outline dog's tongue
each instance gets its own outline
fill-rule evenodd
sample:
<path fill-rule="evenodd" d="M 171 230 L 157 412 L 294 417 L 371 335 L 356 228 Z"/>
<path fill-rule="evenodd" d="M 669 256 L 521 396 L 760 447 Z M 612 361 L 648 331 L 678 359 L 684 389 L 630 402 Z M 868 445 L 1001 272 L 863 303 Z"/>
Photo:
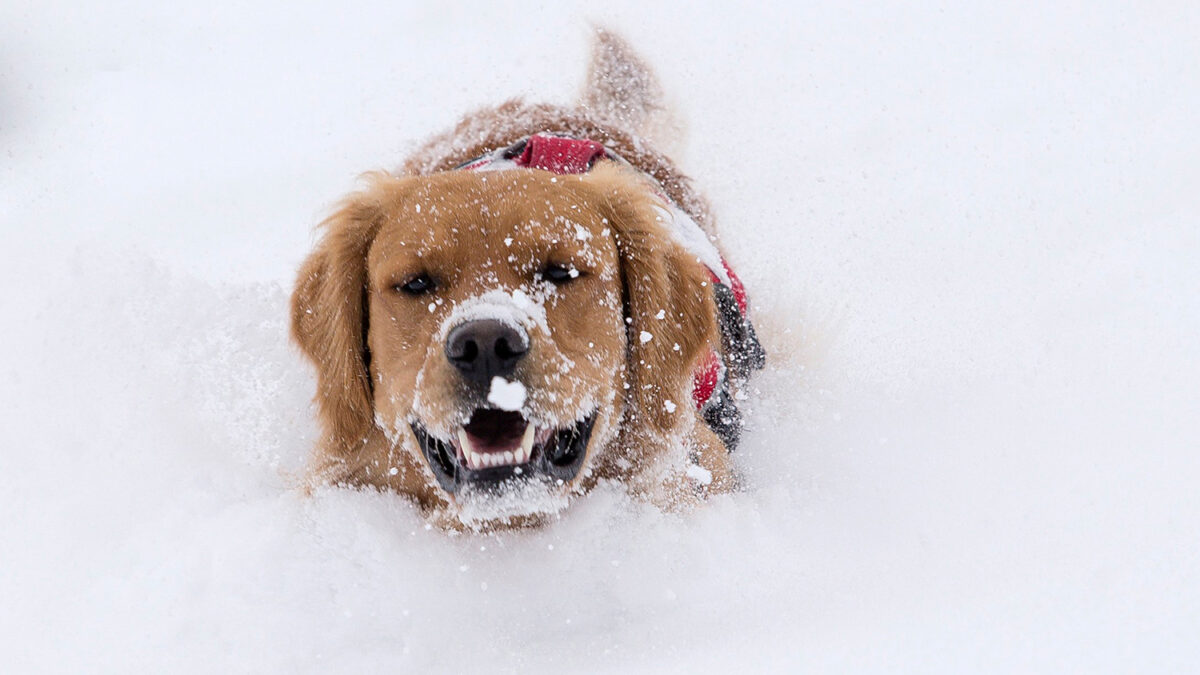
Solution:
<path fill-rule="evenodd" d="M 528 423 L 519 413 L 492 409 L 480 409 L 475 412 L 469 422 L 462 429 L 475 452 L 490 453 L 498 453 L 515 450 L 521 445 Z"/>

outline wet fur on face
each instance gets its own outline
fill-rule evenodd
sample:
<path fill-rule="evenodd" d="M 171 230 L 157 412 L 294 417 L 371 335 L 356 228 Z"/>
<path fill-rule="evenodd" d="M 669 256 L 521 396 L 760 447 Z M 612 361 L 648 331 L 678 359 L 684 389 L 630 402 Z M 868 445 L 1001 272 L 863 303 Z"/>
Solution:
<path fill-rule="evenodd" d="M 691 372 L 698 358 L 717 341 L 708 271 L 674 241 L 639 176 L 613 164 L 582 175 L 557 176 L 537 170 L 480 173 L 456 172 L 416 178 L 372 173 L 364 190 L 351 196 L 325 224 L 324 238 L 302 269 L 293 302 L 293 336 L 318 368 L 318 403 L 326 432 L 315 467 L 321 480 L 389 488 L 415 497 L 428 508 L 451 508 L 453 497 L 438 487 L 411 427 L 414 421 L 438 436 L 452 437 L 478 407 L 487 405 L 482 392 L 472 391 L 446 357 L 443 343 L 457 316 L 500 299 L 530 308 L 529 351 L 514 375 L 527 391 L 524 412 L 535 425 L 562 426 L 595 412 L 596 418 L 583 470 L 566 491 L 582 492 L 604 476 L 625 481 L 637 490 L 661 492 L 661 486 L 680 480 L 661 459 L 684 448 L 703 451 L 718 443 L 690 406 Z M 542 274 L 551 263 L 578 271 L 578 276 L 556 286 Z M 434 282 L 431 290 L 414 296 L 400 287 L 420 275 Z M 722 463 L 711 468 L 719 477 L 728 473 Z"/>

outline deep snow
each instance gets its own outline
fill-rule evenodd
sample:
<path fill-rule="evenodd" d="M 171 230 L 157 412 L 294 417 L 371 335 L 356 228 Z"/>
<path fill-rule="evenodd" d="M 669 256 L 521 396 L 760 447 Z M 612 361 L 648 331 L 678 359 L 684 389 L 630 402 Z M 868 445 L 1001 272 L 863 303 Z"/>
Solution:
<path fill-rule="evenodd" d="M 1200 659 L 1198 359 L 1200 120 L 1200 9 L 1191 2 L 1142 6 L 852 7 L 826 2 L 722 11 L 635 2 L 341 7 L 132 3 L 108 8 L 12 1 L 0 5 L 0 282 L 0 399 L 6 443 L 0 462 L 0 664 L 5 672 L 444 672 L 483 671 L 1184 672 Z M 328 489 L 306 498 L 291 488 L 314 435 L 311 374 L 286 339 L 286 296 L 315 224 L 362 170 L 396 165 L 407 149 L 469 108 L 515 95 L 566 101 L 583 77 L 587 17 L 616 26 L 655 64 L 691 131 L 680 158 L 714 202 L 728 253 L 748 285 L 772 360 L 750 409 L 751 429 L 736 457 L 750 488 L 687 516 L 665 515 L 607 490 L 571 506 L 563 520 L 539 531 L 456 538 L 429 528 L 396 496 Z"/>

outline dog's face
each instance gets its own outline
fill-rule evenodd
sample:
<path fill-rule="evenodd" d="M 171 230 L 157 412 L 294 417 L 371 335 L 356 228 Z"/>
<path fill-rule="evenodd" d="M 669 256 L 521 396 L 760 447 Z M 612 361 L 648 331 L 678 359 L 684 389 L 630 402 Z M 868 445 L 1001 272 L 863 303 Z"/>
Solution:
<path fill-rule="evenodd" d="M 430 503 L 459 504 L 472 495 L 489 495 L 512 488 L 558 498 L 591 484 L 598 475 L 618 475 L 646 461 L 644 443 L 618 442 L 620 438 L 663 439 L 694 422 L 687 393 L 692 365 L 714 336 L 712 301 L 705 268 L 675 243 L 640 179 L 611 166 L 583 175 L 555 176 L 543 171 L 452 172 L 423 177 L 376 176 L 369 189 L 352 197 L 329 222 L 325 239 L 303 269 L 294 300 L 294 335 L 318 367 L 321 383 L 318 395 L 328 435 L 324 450 L 355 469 L 354 481 L 396 487 Z M 545 509 L 547 504 L 507 504 L 506 515 Z M 374 433 L 387 439 L 382 448 L 371 440 Z"/>
<path fill-rule="evenodd" d="M 478 175 L 459 172 L 421 181 L 405 191 L 375 238 L 367 257 L 370 324 L 369 339 L 375 410 L 381 426 L 394 436 L 412 435 L 442 488 L 453 493 L 473 484 L 502 482 L 516 476 L 566 483 L 579 476 L 592 436 L 602 440 L 615 425 L 615 396 L 622 388 L 626 343 L 617 250 L 612 226 L 587 194 L 563 190 L 557 179 L 542 172 L 509 171 Z"/>

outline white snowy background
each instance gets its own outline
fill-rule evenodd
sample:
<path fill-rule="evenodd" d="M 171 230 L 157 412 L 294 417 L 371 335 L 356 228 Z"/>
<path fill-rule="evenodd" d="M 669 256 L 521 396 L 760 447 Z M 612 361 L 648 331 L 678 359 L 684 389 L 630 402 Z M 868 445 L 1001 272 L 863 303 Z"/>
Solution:
<path fill-rule="evenodd" d="M 195 3 L 6 1 L 0 5 L 0 257 L 0 670 L 7 673 L 158 672 L 1184 672 L 1200 661 L 1200 452 L 1197 341 L 1200 336 L 1200 6 L 1193 2 L 882 4 L 866 10 L 830 0 L 713 10 L 696 3 Z M 305 498 L 291 488 L 314 436 L 311 371 L 286 340 L 285 304 L 294 271 L 313 243 L 313 226 L 364 170 L 397 165 L 407 151 L 469 109 L 517 95 L 567 102 L 583 78 L 589 19 L 614 26 L 656 66 L 691 134 L 680 160 L 715 203 L 727 252 L 748 285 L 771 357 L 737 461 L 750 487 L 688 516 L 666 515 L 603 490 L 542 531 L 455 537 L 430 529 L 401 497 L 336 489 Z"/>

